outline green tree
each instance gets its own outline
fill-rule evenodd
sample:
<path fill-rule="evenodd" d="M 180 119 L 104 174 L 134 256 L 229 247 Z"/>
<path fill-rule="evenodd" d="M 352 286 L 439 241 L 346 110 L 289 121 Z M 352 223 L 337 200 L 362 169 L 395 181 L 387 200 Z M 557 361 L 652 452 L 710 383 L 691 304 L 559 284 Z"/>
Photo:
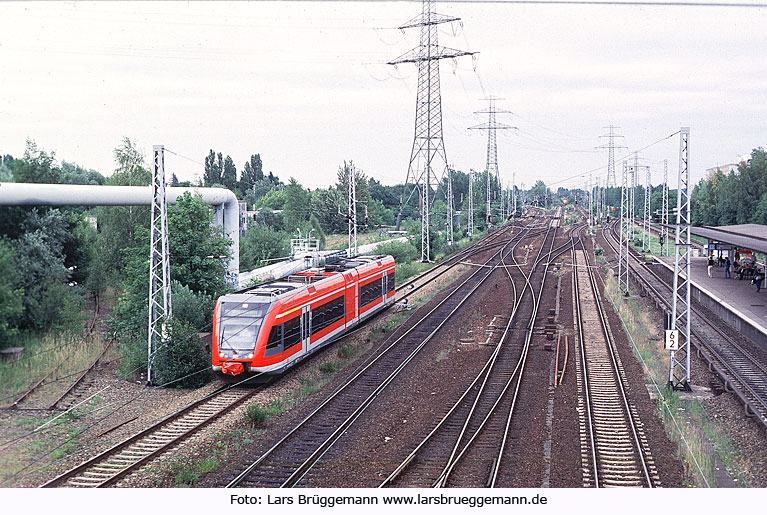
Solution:
<path fill-rule="evenodd" d="M 254 207 L 255 209 L 266 208 L 273 210 L 281 210 L 284 208 L 287 198 L 285 189 L 273 189 L 269 191 L 262 197 L 255 202 Z"/>
<path fill-rule="evenodd" d="M 320 249 L 325 249 L 326 243 L 326 235 L 318 220 L 316 216 L 312 214 L 309 218 L 309 228 L 313 237 L 318 239 Z"/>
<path fill-rule="evenodd" d="M 60 171 L 56 166 L 55 156 L 55 152 L 47 153 L 43 150 L 38 148 L 37 144 L 31 140 L 27 140 L 25 152 L 23 158 L 14 163 L 14 178 L 15 182 L 26 183 L 44 183 L 53 184 L 58 183 Z"/>
<path fill-rule="evenodd" d="M 105 177 L 95 170 L 85 168 L 77 164 L 63 161 L 61 167 L 58 181 L 62 184 L 103 185 L 106 181 Z"/>
<path fill-rule="evenodd" d="M 39 331 L 45 331 L 55 327 L 66 329 L 75 329 L 76 319 L 69 310 L 79 311 L 80 301 L 77 295 L 67 284 L 70 280 L 71 272 L 65 265 L 64 242 L 70 236 L 68 223 L 64 215 L 56 208 L 41 215 L 34 209 L 24 225 L 25 233 L 15 241 L 17 272 L 21 278 L 24 291 L 23 305 L 25 309 L 19 327 Z"/>
<path fill-rule="evenodd" d="M 110 277 L 111 282 L 117 283 L 127 263 L 128 257 L 128 249 L 134 248 L 139 244 L 136 233 L 137 228 L 150 226 L 150 208 L 145 206 L 119 206 L 115 207 L 99 207 L 92 210 L 92 214 L 98 219 L 98 234 L 92 245 L 96 251 L 92 258 Z M 147 169 L 143 154 L 128 137 L 124 137 L 113 152 L 116 162 L 115 172 L 106 181 L 107 185 L 128 186 L 147 186 L 151 184 L 151 174 Z"/>
<path fill-rule="evenodd" d="M 14 166 L 14 158 L 10 155 L 0 155 L 0 182 L 14 182 L 14 174 L 13 170 Z"/>
<path fill-rule="evenodd" d="M 234 190 L 237 186 L 237 174 L 235 165 L 231 157 L 227 155 L 224 161 L 222 174 L 221 178 L 221 182 L 227 189 Z"/>
<path fill-rule="evenodd" d="M 151 174 L 147 169 L 145 163 L 145 157 L 143 153 L 136 145 L 135 141 L 126 136 L 124 136 L 120 143 L 113 151 L 117 166 L 113 174 L 110 178 L 109 183 L 115 185 L 138 186 L 151 184 Z"/>
<path fill-rule="evenodd" d="M 305 189 L 292 177 L 285 189 L 285 204 L 283 210 L 283 215 L 285 226 L 288 232 L 292 234 L 297 227 L 301 227 L 308 219 L 309 215 L 308 195 Z"/>
<path fill-rule="evenodd" d="M 200 197 L 194 197 L 187 192 L 177 199 L 177 206 L 170 206 L 168 210 L 168 224 L 171 276 L 187 286 L 193 291 L 218 297 L 226 290 L 225 275 L 225 267 L 219 259 L 208 257 L 215 256 L 228 255 L 231 242 L 222 235 L 220 231 L 212 226 L 213 216 L 207 205 L 203 203 Z"/>
<path fill-rule="evenodd" d="M 6 346 L 11 342 L 11 338 L 18 333 L 18 323 L 23 313 L 24 308 L 22 302 L 24 291 L 17 268 L 15 255 L 12 244 L 4 239 L 0 239 L 0 347 Z"/>
<path fill-rule="evenodd" d="M 340 192 L 336 189 L 332 188 L 326 189 L 318 189 L 313 192 L 311 196 L 311 214 L 316 217 L 323 230 L 327 233 L 340 233 L 345 231 L 347 227 L 347 221 L 344 215 L 338 213 L 342 204 Z"/>
<path fill-rule="evenodd" d="M 254 185 L 265 179 L 263 172 L 260 154 L 252 154 L 250 160 L 245 163 L 242 174 L 239 186 L 240 189 L 243 194 L 247 194 L 252 189 Z"/>
<path fill-rule="evenodd" d="M 282 258 L 288 256 L 290 252 L 289 245 L 290 234 L 283 232 L 274 230 L 264 225 L 256 224 L 249 227 L 244 235 L 240 240 L 240 271 L 248 271 L 266 265 L 265 261 L 277 258 Z"/>
<path fill-rule="evenodd" d="M 230 242 L 216 229 L 211 226 L 212 214 L 200 198 L 187 193 L 178 199 L 177 205 L 168 207 L 168 220 L 171 278 L 186 287 L 189 291 L 182 290 L 180 295 L 181 315 L 187 323 L 199 322 L 200 304 L 212 305 L 212 301 L 227 290 L 224 264 L 214 256 L 227 255 Z M 112 325 L 120 342 L 122 361 L 121 369 L 125 374 L 146 367 L 148 282 L 149 231 L 148 224 L 136 230 L 137 246 L 126 251 L 127 262 L 122 274 L 123 293 L 119 298 L 114 310 Z M 209 324 L 212 314 L 212 307 L 204 323 Z M 189 300 L 189 292 L 198 297 L 196 301 Z M 205 328 L 196 326 L 196 331 Z"/>
<path fill-rule="evenodd" d="M 208 156 L 206 156 L 204 164 L 204 173 L 203 178 L 205 186 L 211 186 L 215 184 L 222 184 L 222 179 L 223 167 L 221 164 L 221 153 L 218 154 L 218 160 L 214 151 L 210 149 Z"/>

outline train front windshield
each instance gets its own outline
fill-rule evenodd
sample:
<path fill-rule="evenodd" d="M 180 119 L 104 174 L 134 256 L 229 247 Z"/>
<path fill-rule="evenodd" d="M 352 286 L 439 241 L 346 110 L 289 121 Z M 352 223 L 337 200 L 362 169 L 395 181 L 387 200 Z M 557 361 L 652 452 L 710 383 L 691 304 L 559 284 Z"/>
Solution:
<path fill-rule="evenodd" d="M 255 348 L 257 338 L 270 304 L 253 302 L 222 302 L 220 320 L 221 333 L 219 348 L 219 352 L 226 355 L 225 357 L 236 357 L 229 354 L 236 354 L 240 357 L 246 357 L 242 354 L 252 353 Z"/>

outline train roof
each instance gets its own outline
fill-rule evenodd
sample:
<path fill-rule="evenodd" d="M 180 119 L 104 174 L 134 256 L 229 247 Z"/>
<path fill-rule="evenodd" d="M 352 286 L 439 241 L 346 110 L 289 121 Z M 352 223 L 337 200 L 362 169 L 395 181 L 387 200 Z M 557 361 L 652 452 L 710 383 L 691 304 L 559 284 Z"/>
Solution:
<path fill-rule="evenodd" d="M 271 298 L 278 297 L 302 288 L 310 284 L 314 284 L 348 270 L 354 269 L 377 261 L 388 256 L 379 255 L 371 256 L 357 256 L 353 258 L 337 258 L 333 262 L 297 273 L 284 278 L 267 282 L 235 292 L 233 294 L 245 294 L 262 296 Z"/>

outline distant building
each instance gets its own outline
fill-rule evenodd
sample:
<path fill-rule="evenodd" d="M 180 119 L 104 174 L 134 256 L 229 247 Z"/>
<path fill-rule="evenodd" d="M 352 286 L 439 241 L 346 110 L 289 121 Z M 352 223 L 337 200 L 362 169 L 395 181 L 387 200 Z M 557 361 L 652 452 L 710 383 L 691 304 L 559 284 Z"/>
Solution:
<path fill-rule="evenodd" d="M 722 165 L 706 169 L 706 178 L 710 178 L 713 175 L 719 171 L 726 175 L 728 175 L 731 171 L 737 175 L 738 173 L 738 164 L 732 163 L 728 164 Z"/>
<path fill-rule="evenodd" d="M 739 167 L 740 163 L 744 163 L 748 166 L 751 160 L 751 154 L 746 154 L 744 155 L 738 156 L 737 161 L 734 163 L 725 164 L 706 169 L 706 178 L 710 178 L 714 174 L 720 171 L 724 174 L 727 175 L 732 171 L 735 175 L 739 175 Z"/>

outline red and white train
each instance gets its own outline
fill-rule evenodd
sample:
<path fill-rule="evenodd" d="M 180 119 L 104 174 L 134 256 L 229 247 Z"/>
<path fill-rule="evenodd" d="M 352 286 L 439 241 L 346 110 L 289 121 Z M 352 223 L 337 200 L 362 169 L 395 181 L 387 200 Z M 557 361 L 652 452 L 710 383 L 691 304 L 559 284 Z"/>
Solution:
<path fill-rule="evenodd" d="M 336 339 L 394 301 L 395 291 L 395 262 L 391 256 L 360 256 L 353 258 L 342 258 L 333 263 L 220 297 L 215 305 L 212 340 L 212 370 L 231 376 L 246 374 L 279 374 L 320 348 Z"/>

